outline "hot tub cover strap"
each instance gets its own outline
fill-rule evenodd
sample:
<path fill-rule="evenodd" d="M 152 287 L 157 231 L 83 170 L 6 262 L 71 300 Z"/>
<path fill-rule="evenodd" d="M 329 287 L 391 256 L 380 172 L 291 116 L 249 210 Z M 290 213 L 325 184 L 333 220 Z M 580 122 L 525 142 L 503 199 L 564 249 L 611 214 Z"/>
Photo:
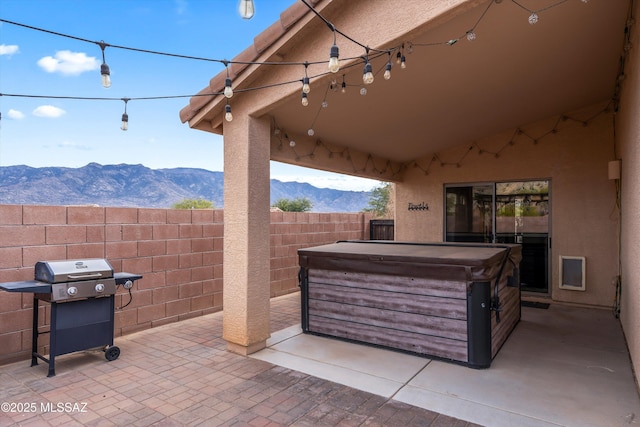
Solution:
<path fill-rule="evenodd" d="M 494 287 L 494 297 L 490 309 L 496 313 L 496 322 L 500 324 L 500 313 L 502 309 L 499 297 L 499 286 L 502 274 L 505 266 L 510 257 L 511 248 L 505 245 L 506 251 L 505 256 L 502 262 L 498 273 L 496 279 Z"/>

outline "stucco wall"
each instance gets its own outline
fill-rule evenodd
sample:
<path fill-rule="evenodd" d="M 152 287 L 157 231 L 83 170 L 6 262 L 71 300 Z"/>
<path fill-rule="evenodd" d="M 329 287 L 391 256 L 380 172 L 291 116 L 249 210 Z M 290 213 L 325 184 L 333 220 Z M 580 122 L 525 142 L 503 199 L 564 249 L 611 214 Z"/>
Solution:
<path fill-rule="evenodd" d="M 640 42 L 640 30 L 636 21 L 635 25 L 631 27 L 631 42 L 634 48 L 628 51 L 619 112 L 616 118 L 616 128 L 619 156 L 622 160 L 622 177 L 621 181 L 622 217 L 621 249 L 622 253 L 622 279 L 621 320 L 636 373 L 640 371 L 640 313 L 638 309 L 640 302 L 640 193 L 640 168 L 638 164 L 640 157 L 640 102 L 640 57 L 636 48 Z M 637 17 L 640 12 L 640 4 L 636 2 L 633 15 Z"/>
<path fill-rule="evenodd" d="M 611 306 L 614 298 L 613 278 L 617 275 L 617 219 L 614 182 L 608 179 L 608 161 L 613 159 L 613 114 L 602 104 L 580 111 L 565 114 L 568 119 L 555 117 L 521 127 L 519 133 L 513 130 L 419 160 L 416 165 L 410 165 L 404 176 L 404 182 L 397 184 L 396 209 L 396 239 L 404 240 L 443 241 L 443 193 L 445 184 L 545 179 L 550 179 L 551 216 L 550 223 L 552 244 L 550 262 L 551 279 L 550 287 L 553 300 L 599 306 Z M 586 292 L 560 290 L 558 284 L 558 259 L 560 255 L 586 257 Z M 407 210 L 408 203 L 423 203 L 429 204 L 429 211 Z"/>
<path fill-rule="evenodd" d="M 137 282 L 132 290 L 133 301 L 125 308 L 115 311 L 115 337 L 168 323 L 222 310 L 223 300 L 223 211 L 86 207 L 0 205 L 0 282 L 32 280 L 35 262 L 43 260 L 87 258 L 107 258 L 116 272 L 123 271 L 141 274 L 145 277 Z M 270 227 L 270 293 L 272 297 L 298 291 L 298 249 L 348 239 L 368 238 L 369 214 L 272 212 Z M 33 295 L 0 291 L 0 364 L 30 357 Z M 48 330 L 49 304 L 40 302 L 40 329 Z M 128 293 L 120 288 L 115 301 L 116 307 L 121 307 L 129 301 Z M 45 353 L 49 335 L 41 335 L 39 343 L 40 351 Z"/>

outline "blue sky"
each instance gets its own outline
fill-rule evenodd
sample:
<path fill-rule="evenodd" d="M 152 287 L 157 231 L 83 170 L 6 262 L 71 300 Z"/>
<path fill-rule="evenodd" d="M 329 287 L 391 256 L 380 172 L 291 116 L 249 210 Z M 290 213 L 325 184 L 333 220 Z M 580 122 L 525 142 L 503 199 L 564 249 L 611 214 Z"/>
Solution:
<path fill-rule="evenodd" d="M 13 165 L 81 167 L 91 162 L 106 164 L 142 164 L 151 168 L 191 167 L 223 171 L 223 145 L 221 136 L 190 129 L 179 120 L 179 111 L 189 102 L 188 98 L 128 101 L 129 131 L 119 130 L 125 103 L 120 98 L 159 97 L 195 94 L 205 87 L 211 77 L 223 70 L 223 65 L 215 62 L 175 58 L 106 47 L 105 58 L 110 68 L 112 84 L 109 89 L 102 88 L 100 80 L 101 49 L 98 45 L 0 22 L 0 93 L 41 96 L 116 98 L 116 100 L 102 101 L 0 96 L 0 167 Z M 254 37 L 278 19 L 281 13 L 296 0 L 255 0 L 256 14 L 251 20 L 242 19 L 238 13 L 238 0 L 0 0 L 0 18 L 22 24 L 93 41 L 145 50 L 216 59 L 231 59 L 251 44 Z M 313 185 L 348 190 L 369 190 L 379 183 L 375 181 L 334 174 L 272 162 L 271 177 L 286 181 L 308 182 Z"/>

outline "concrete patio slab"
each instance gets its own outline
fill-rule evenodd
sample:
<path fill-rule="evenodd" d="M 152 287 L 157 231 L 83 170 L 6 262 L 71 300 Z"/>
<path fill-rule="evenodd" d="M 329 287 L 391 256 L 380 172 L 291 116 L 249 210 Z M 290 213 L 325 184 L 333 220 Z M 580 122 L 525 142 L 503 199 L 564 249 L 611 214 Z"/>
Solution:
<path fill-rule="evenodd" d="M 554 304 L 548 309 L 523 307 L 521 321 L 494 360 L 490 369 L 476 370 L 464 366 L 324 337 L 302 334 L 299 328 L 291 328 L 266 349 L 252 356 L 262 360 L 412 405 L 477 424 L 489 426 L 625 426 L 639 424 L 640 402 L 623 334 L 618 320 L 608 310 L 581 308 Z"/>
<path fill-rule="evenodd" d="M 406 383 L 429 363 L 429 359 L 409 355 L 317 336 L 302 334 L 300 329 L 299 334 L 252 355 L 252 357 L 352 387 L 386 397 L 391 397 Z"/>

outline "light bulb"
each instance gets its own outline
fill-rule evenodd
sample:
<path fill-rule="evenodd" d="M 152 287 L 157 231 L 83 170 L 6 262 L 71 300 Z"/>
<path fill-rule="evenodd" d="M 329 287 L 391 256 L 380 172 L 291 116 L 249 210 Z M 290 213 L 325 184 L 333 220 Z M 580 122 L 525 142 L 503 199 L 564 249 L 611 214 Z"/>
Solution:
<path fill-rule="evenodd" d="M 254 4 L 253 0 L 240 0 L 239 7 L 238 11 L 239 9 L 240 16 L 244 19 L 250 19 L 254 16 L 255 10 Z"/>
<path fill-rule="evenodd" d="M 400 51 L 399 50 L 396 56 L 396 63 L 399 64 L 401 63 L 401 59 L 402 55 Z"/>
<path fill-rule="evenodd" d="M 294 140 L 290 140 L 289 144 L 291 148 L 292 147 L 295 147 L 296 143 Z"/>
<path fill-rule="evenodd" d="M 364 87 L 363 86 L 360 90 L 360 95 L 365 96 L 367 93 L 367 89 Z"/>
<path fill-rule="evenodd" d="M 323 109 L 324 108 L 328 108 L 328 102 L 325 100 L 324 100 L 321 105 Z"/>
<path fill-rule="evenodd" d="M 468 41 L 472 41 L 476 39 L 476 35 L 473 30 L 471 30 L 467 32 L 466 37 Z"/>
<path fill-rule="evenodd" d="M 231 98 L 233 96 L 233 92 L 231 79 L 227 77 L 225 80 L 224 96 L 227 98 Z"/>
<path fill-rule="evenodd" d="M 401 60 L 401 69 L 406 69 L 406 59 L 404 55 L 402 55 Z"/>
<path fill-rule="evenodd" d="M 233 116 L 231 111 L 231 107 L 228 103 L 225 107 L 225 119 L 227 122 L 231 122 L 233 120 Z"/>
<path fill-rule="evenodd" d="M 307 94 L 303 92 L 301 102 L 303 106 L 307 107 L 309 102 L 308 99 Z"/>
<path fill-rule="evenodd" d="M 374 79 L 374 76 L 372 72 L 372 68 L 371 63 L 367 62 L 364 68 L 363 75 L 363 80 L 364 84 L 369 84 L 373 83 Z"/>
<path fill-rule="evenodd" d="M 303 89 L 302 89 L 304 93 L 308 94 L 310 91 L 309 78 L 305 76 L 303 79 Z"/>
<path fill-rule="evenodd" d="M 125 112 L 122 116 L 121 130 L 126 131 L 128 130 L 128 114 L 126 113 Z"/>
<path fill-rule="evenodd" d="M 341 91 L 342 93 L 346 93 L 346 82 L 343 81 L 341 85 Z"/>
<path fill-rule="evenodd" d="M 391 62 L 388 62 L 386 66 L 385 72 L 384 72 L 383 76 L 385 80 L 389 80 L 391 77 L 391 70 L 392 66 Z"/>
<path fill-rule="evenodd" d="M 330 72 L 335 73 L 339 72 L 340 67 L 339 58 L 339 50 L 338 46 L 334 44 L 331 48 L 330 53 L 330 58 L 328 66 Z"/>
<path fill-rule="evenodd" d="M 110 75 L 110 71 L 109 66 L 105 63 L 104 62 L 101 66 L 101 74 L 102 86 L 105 88 L 109 88 L 111 85 Z"/>
<path fill-rule="evenodd" d="M 529 24 L 533 25 L 537 23 L 539 19 L 538 15 L 534 12 L 529 16 L 528 20 Z"/>
<path fill-rule="evenodd" d="M 308 130 L 308 134 L 309 136 L 313 136 L 315 133 L 315 131 L 311 128 L 309 129 Z"/>

